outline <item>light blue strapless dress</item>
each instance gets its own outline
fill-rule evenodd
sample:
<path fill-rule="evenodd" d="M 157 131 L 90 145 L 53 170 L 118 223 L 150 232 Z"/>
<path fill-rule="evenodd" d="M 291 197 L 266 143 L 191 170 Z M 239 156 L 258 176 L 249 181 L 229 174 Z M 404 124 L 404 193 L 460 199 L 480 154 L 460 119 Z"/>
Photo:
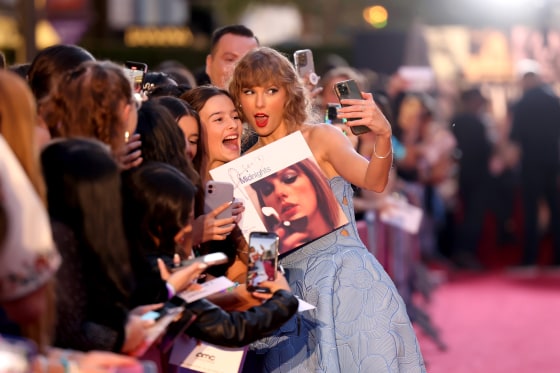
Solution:
<path fill-rule="evenodd" d="M 406 311 L 406 307 L 393 282 L 375 257 L 368 251 L 360 240 L 357 232 L 352 201 L 353 190 L 349 184 L 339 176 L 330 180 L 330 184 L 350 223 L 327 235 L 281 258 L 280 262 L 286 271 L 286 276 L 294 293 L 317 308 L 296 315 L 271 337 L 260 340 L 251 345 L 243 372 L 323 372 L 336 373 L 426 372 L 424 363 L 415 333 Z"/>

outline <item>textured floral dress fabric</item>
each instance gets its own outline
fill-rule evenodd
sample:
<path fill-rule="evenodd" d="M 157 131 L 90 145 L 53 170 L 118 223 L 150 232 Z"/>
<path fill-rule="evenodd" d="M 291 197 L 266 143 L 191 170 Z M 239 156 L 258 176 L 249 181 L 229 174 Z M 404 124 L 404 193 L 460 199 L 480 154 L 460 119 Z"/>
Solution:
<path fill-rule="evenodd" d="M 390 372 L 413 373 L 426 371 L 415 333 L 407 314 L 406 307 L 393 282 L 376 258 L 368 251 L 360 240 L 357 232 L 352 202 L 352 188 L 343 178 L 336 177 L 330 180 L 330 184 L 350 223 L 308 244 L 280 259 L 291 287 L 297 296 L 316 307 L 315 309 L 298 313 L 274 335 L 254 343 L 247 358 L 244 372 L 262 372 Z"/>

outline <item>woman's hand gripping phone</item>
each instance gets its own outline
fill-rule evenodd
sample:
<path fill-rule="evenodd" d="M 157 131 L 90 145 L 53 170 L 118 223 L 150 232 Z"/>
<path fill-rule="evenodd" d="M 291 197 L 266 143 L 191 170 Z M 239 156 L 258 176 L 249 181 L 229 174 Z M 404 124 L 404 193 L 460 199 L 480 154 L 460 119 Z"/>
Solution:
<path fill-rule="evenodd" d="M 143 160 L 141 151 L 141 147 L 140 134 L 131 134 L 127 132 L 125 134 L 125 142 L 121 149 L 117 150 L 115 155 L 119 166 L 122 170 L 127 170 L 139 166 Z"/>
<path fill-rule="evenodd" d="M 274 283 L 277 277 L 278 269 L 278 258 L 279 238 L 277 234 L 273 232 L 251 232 L 249 238 L 248 247 L 249 245 L 246 285 L 248 291 L 254 294 L 272 294 L 276 287 Z M 267 286 L 267 284 L 273 287 Z"/>
<path fill-rule="evenodd" d="M 235 200 L 226 202 L 216 208 L 205 214 L 198 216 L 193 223 L 193 246 L 196 246 L 202 243 L 214 240 L 225 240 L 228 235 L 233 231 L 236 223 L 238 223 L 245 209 L 244 204 L 240 201 Z M 224 218 L 220 218 L 227 210 L 231 211 L 230 215 Z"/>
<path fill-rule="evenodd" d="M 264 281 L 259 283 L 259 287 L 256 291 L 250 292 L 253 297 L 263 301 L 270 299 L 275 292 L 282 289 L 283 290 L 291 291 L 290 287 L 287 280 L 281 270 L 277 271 L 275 280 L 271 281 Z M 268 291 L 263 291 L 262 289 L 266 289 Z"/>
<path fill-rule="evenodd" d="M 157 262 L 161 277 L 165 281 L 170 285 L 171 285 L 175 293 L 181 292 L 187 290 L 196 290 L 198 287 L 197 281 L 200 276 L 208 267 L 208 263 L 198 261 L 182 265 L 179 256 L 175 253 L 174 262 L 175 267 L 169 269 L 164 262 L 164 261 L 158 258 Z"/>

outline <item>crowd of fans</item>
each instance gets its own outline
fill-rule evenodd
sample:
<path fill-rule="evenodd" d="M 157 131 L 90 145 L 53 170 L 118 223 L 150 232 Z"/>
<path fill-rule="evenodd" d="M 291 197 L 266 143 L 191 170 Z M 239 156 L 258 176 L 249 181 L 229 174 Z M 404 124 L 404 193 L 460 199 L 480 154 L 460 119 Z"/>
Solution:
<path fill-rule="evenodd" d="M 496 132 L 483 90 L 473 86 L 458 93 L 456 110 L 452 118 L 440 118 L 435 92 L 416 92 L 397 73 L 385 82 L 377 74 L 353 68 L 341 61 L 324 72 L 316 87 L 297 75 L 287 58 L 270 48 L 260 47 L 258 39 L 250 30 L 235 24 L 215 31 L 203 76 L 195 76 L 187 65 L 168 60 L 146 73 L 141 94 L 136 93 L 120 64 L 97 60 L 90 52 L 76 45 L 56 45 L 40 51 L 27 65 L 4 66 L 0 72 L 0 306 L 0 349 L 18 337 L 38 349 L 30 360 L 33 372 L 84 371 L 108 371 L 115 368 L 143 370 L 136 357 L 155 321 L 143 317 L 185 290 L 197 290 L 202 282 L 222 275 L 239 284 L 231 291 L 182 305 L 193 320 L 181 333 L 222 347 L 249 347 L 244 371 L 283 371 L 290 368 L 318 371 L 426 371 L 411 323 L 420 319 L 410 294 L 423 282 L 418 268 L 437 260 L 455 268 L 482 269 L 478 254 L 485 213 L 492 208 L 497 216 L 498 244 L 524 237 L 523 266 L 537 264 L 539 241 L 539 199 L 545 196 L 550 212 L 554 265 L 560 264 L 560 222 L 557 191 L 560 102 L 535 69 L 523 73 L 523 97 L 512 107 L 506 131 Z M 332 232 L 279 260 L 287 271 L 277 273 L 276 280 L 260 283 L 269 293 L 250 292 L 244 287 L 249 248 L 237 224 L 245 209 L 238 201 L 204 212 L 204 187 L 213 169 L 299 129 L 303 134 L 350 222 L 348 227 Z M 408 238 L 389 241 L 379 226 L 382 216 L 403 207 L 403 202 L 421 208 L 423 215 L 417 233 L 398 226 L 389 233 Z M 332 88 L 334 82 L 355 79 L 365 100 L 340 106 Z M 214 252 L 226 253 L 228 263 L 211 267 L 197 263 L 174 270 L 178 262 Z M 522 191 L 524 236 L 514 230 L 512 208 L 518 185 Z M 396 259 L 407 265 L 396 268 L 379 250 L 389 242 L 403 246 Z M 298 312 L 298 296 L 316 306 L 318 310 Z M 353 124 L 368 125 L 370 132 L 356 137 L 350 129 Z M 356 222 L 368 221 L 373 237 L 354 229 Z M 161 354 L 155 362 L 160 369 L 168 369 L 168 357 Z M 232 218 L 217 218 L 226 207 L 233 210 Z M 365 241 L 353 240 L 353 231 Z"/>

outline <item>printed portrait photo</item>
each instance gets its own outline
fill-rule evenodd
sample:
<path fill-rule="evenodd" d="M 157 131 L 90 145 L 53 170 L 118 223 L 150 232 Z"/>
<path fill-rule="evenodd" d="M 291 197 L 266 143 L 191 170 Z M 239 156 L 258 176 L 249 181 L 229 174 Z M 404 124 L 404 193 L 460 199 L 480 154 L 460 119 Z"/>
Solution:
<path fill-rule="evenodd" d="M 280 239 L 279 252 L 281 254 L 288 252 L 322 236 L 340 227 L 348 222 L 346 217 L 334 195 L 326 178 L 316 163 L 311 159 L 305 159 L 244 187 L 256 209 L 260 213 L 265 226 L 268 231 L 277 233 Z"/>

